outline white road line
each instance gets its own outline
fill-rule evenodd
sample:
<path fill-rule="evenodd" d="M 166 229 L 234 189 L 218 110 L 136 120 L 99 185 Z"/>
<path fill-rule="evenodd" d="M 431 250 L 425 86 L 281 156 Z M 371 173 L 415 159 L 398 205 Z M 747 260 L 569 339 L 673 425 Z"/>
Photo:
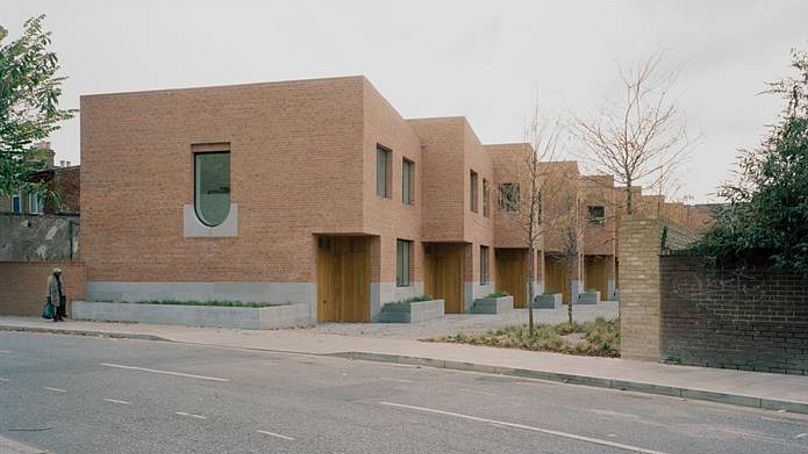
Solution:
<path fill-rule="evenodd" d="M 0 378 L 0 382 L 7 382 L 10 380 L 5 378 Z"/>
<path fill-rule="evenodd" d="M 130 405 L 131 403 L 131 402 L 113 399 L 109 399 L 105 398 L 104 401 L 114 403 L 126 405 Z"/>
<path fill-rule="evenodd" d="M 61 393 L 66 393 L 67 391 L 63 389 L 56 388 L 50 387 L 42 387 L 42 389 L 48 390 Z"/>
<path fill-rule="evenodd" d="M 257 430 L 257 432 L 263 434 L 274 437 L 282 439 L 289 441 L 294 441 L 295 439 L 294 438 L 275 433 L 267 431 L 261 430 Z"/>
<path fill-rule="evenodd" d="M 194 418 L 199 419 L 207 419 L 205 416 L 187 413 L 185 412 L 175 412 L 176 415 L 185 416 Z"/>
<path fill-rule="evenodd" d="M 224 382 L 230 381 L 230 379 L 213 377 L 191 374 L 177 372 L 158 370 L 140 367 L 105 363 L 99 365 L 104 366 L 122 369 L 139 371 L 155 373 L 169 375 L 206 380 Z"/>
<path fill-rule="evenodd" d="M 526 430 L 595 444 L 635 452 L 647 454 L 666 454 L 660 451 L 651 450 L 601 439 L 594 438 L 548 429 L 544 429 L 536 427 L 478 417 L 440 410 L 395 403 L 383 401 L 379 404 L 388 406 L 454 417 L 485 423 L 512 428 Z"/>
<path fill-rule="evenodd" d="M 5 350 L 0 350 L 0 353 L 5 354 L 9 354 L 13 352 L 6 350 Z"/>
<path fill-rule="evenodd" d="M 392 378 L 388 378 L 384 380 L 402 383 L 415 383 L 415 381 L 414 380 L 406 379 Z"/>
<path fill-rule="evenodd" d="M 466 392 L 474 393 L 476 394 L 490 396 L 496 396 L 496 394 L 487 392 L 480 391 L 472 389 L 465 388 L 461 388 L 460 390 Z"/>

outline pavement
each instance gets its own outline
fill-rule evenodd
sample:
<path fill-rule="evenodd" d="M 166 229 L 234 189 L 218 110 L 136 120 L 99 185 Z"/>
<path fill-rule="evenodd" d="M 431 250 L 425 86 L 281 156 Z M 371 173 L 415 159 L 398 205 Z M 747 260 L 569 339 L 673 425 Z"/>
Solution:
<path fill-rule="evenodd" d="M 306 354 L 272 352 L 167 342 L 0 331 L 0 453 L 6 441 L 31 448 L 21 452 L 50 452 L 62 454 L 217 453 L 499 453 L 640 453 L 651 454 L 697 452 L 744 454 L 768 452 L 803 453 L 808 449 L 808 416 L 789 413 L 559 383 L 520 377 L 363 361 Z"/>
<path fill-rule="evenodd" d="M 38 318 L 1 316 L 0 329 L 4 330 L 131 338 L 267 351 L 297 353 L 479 372 L 678 397 L 694 400 L 705 400 L 744 406 L 808 414 L 808 377 L 699 367 L 670 365 L 613 358 L 600 358 L 456 344 L 425 342 L 406 336 L 356 334 L 352 335 L 330 333 L 330 327 L 260 331 L 156 325 L 72 321 L 56 324 Z M 346 325 L 342 330 L 352 329 L 359 333 L 382 328 L 371 328 L 367 325 Z"/>

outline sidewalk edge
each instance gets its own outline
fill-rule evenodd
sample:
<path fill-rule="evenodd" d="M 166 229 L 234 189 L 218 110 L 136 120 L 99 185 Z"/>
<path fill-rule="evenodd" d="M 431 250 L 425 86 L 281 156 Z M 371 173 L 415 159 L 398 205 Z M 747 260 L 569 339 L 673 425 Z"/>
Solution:
<path fill-rule="evenodd" d="M 350 351 L 322 355 L 349 359 L 431 367 L 462 371 L 468 371 L 518 377 L 571 384 L 682 398 L 690 400 L 700 400 L 732 405 L 771 410 L 783 410 L 794 413 L 808 414 L 808 402 L 793 401 L 763 398 L 759 397 L 691 388 L 661 385 L 637 381 L 608 379 L 599 377 L 488 365 L 399 355 Z"/>
<path fill-rule="evenodd" d="M 51 334 L 78 335 L 92 337 L 125 338 L 132 339 L 158 341 L 175 342 L 171 339 L 160 336 L 151 334 L 132 333 L 98 330 L 90 330 L 71 328 L 21 326 L 17 325 L 0 324 L 0 331 L 29 332 Z"/>

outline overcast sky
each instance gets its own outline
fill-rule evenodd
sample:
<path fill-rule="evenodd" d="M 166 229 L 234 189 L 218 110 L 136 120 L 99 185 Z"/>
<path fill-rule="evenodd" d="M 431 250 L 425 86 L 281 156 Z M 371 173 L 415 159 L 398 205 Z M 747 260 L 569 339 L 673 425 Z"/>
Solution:
<path fill-rule="evenodd" d="M 753 148 L 781 108 L 781 101 L 773 95 L 759 95 L 767 82 L 789 74 L 789 50 L 794 47 L 808 48 L 808 0 L 756 1 L 732 0 L 688 1 L 407 1 L 304 1 L 284 2 L 240 0 L 0 0 L 0 23 L 16 37 L 25 18 L 44 13 L 66 76 L 62 105 L 77 108 L 81 94 L 211 85 L 364 74 L 406 119 L 412 117 L 466 115 L 483 143 L 522 141 L 525 121 L 538 92 L 545 111 L 584 113 L 598 108 L 607 97 L 620 97 L 618 65 L 633 65 L 656 52 L 664 51 L 666 67 L 682 71 L 676 86 L 678 103 L 687 116 L 689 130 L 701 137 L 685 172 L 684 187 L 677 196 L 691 195 L 698 201 L 709 201 L 716 186 L 728 177 L 739 147 Z M 71 120 L 51 139 L 59 160 L 80 161 L 79 120 Z"/>

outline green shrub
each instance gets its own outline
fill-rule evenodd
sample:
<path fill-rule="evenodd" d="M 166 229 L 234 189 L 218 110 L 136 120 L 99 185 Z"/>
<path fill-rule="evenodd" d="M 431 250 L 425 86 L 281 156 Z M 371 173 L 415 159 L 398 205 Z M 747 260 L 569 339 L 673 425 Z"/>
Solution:
<path fill-rule="evenodd" d="M 527 325 L 516 325 L 479 334 L 459 333 L 429 340 L 438 342 L 461 343 L 506 348 L 515 348 L 534 351 L 548 351 L 579 355 L 609 357 L 619 357 L 620 342 L 619 319 L 607 320 L 599 316 L 595 321 L 553 324 L 543 324 L 535 325 L 534 334 L 530 337 Z M 572 334 L 580 334 L 581 340 L 572 340 L 566 337 Z"/>
<path fill-rule="evenodd" d="M 506 292 L 503 292 L 499 291 L 497 292 L 491 293 L 485 298 L 496 298 L 509 296 L 510 295 Z"/>
<path fill-rule="evenodd" d="M 409 298 L 396 301 L 391 304 L 408 304 L 418 302 L 434 300 L 431 296 L 425 295 L 419 295 L 421 296 L 417 296 Z"/>
<path fill-rule="evenodd" d="M 286 305 L 290 303 L 277 304 L 279 303 L 259 302 L 246 302 L 222 300 L 203 301 L 185 300 L 151 300 L 147 301 L 130 302 L 136 304 L 169 305 L 196 306 L 234 307 L 242 307 L 255 308 L 272 307 Z"/>
<path fill-rule="evenodd" d="M 551 295 L 559 293 L 562 293 L 556 289 L 550 288 L 549 289 L 545 289 L 545 290 L 543 294 L 546 295 Z"/>

